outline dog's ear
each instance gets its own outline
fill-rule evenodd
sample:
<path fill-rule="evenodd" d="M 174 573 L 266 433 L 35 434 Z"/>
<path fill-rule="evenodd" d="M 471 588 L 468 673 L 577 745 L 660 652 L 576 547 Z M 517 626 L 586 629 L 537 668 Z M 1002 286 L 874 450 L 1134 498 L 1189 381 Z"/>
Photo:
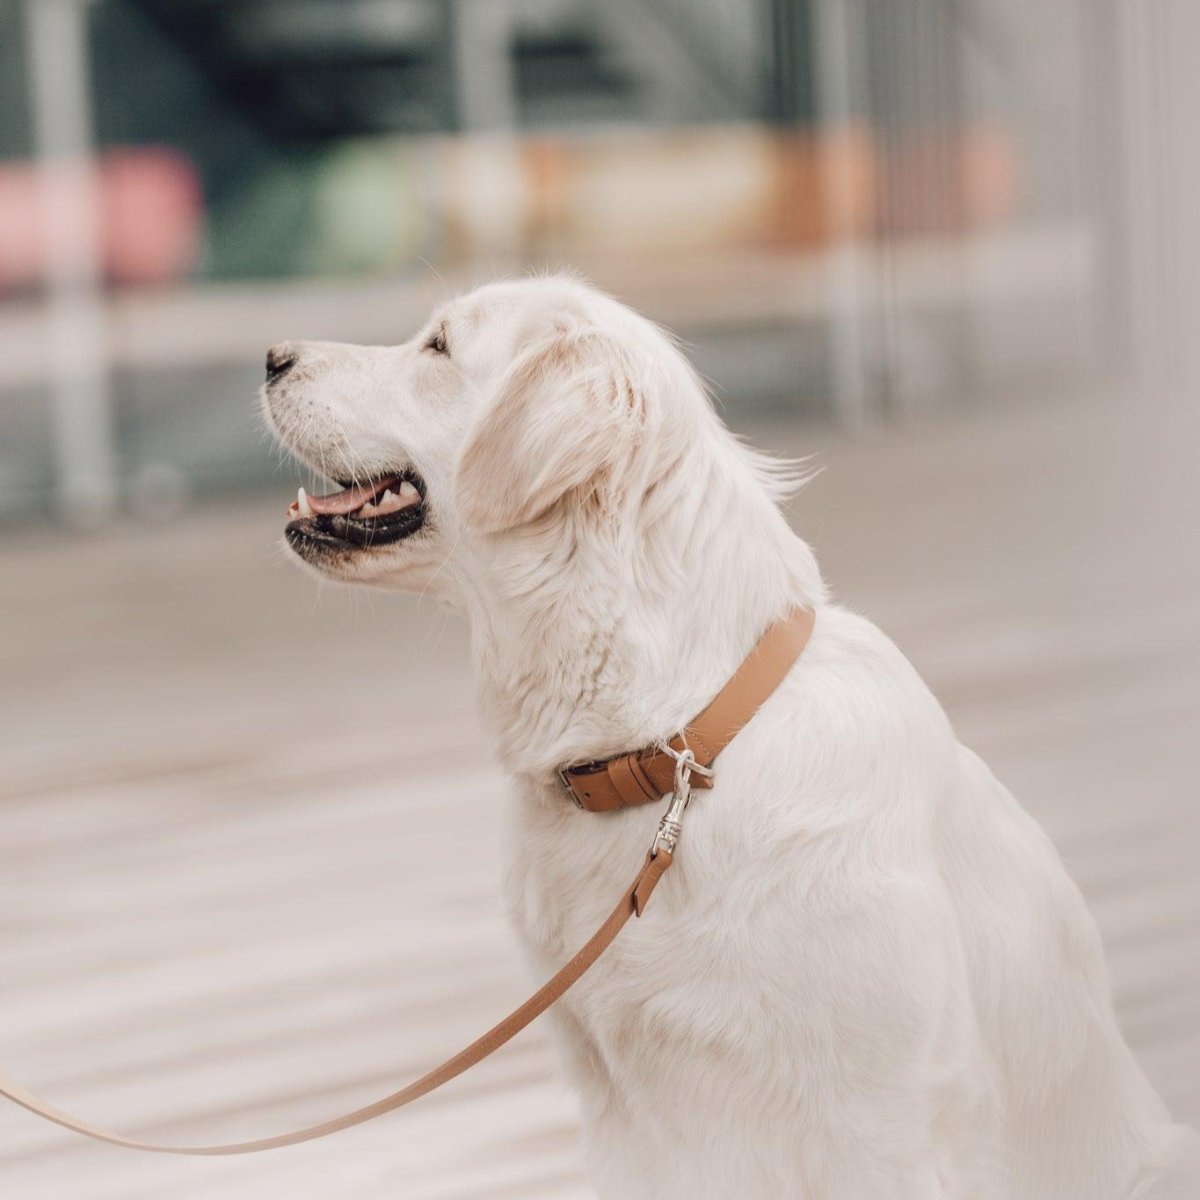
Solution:
<path fill-rule="evenodd" d="M 526 349 L 508 370 L 495 397 L 471 428 L 458 459 L 456 488 L 458 512 L 468 527 L 480 532 L 497 532 L 533 521 L 575 488 L 602 487 L 631 446 L 646 419 L 643 390 L 635 384 L 633 363 L 611 335 L 589 326 L 548 336 Z"/>

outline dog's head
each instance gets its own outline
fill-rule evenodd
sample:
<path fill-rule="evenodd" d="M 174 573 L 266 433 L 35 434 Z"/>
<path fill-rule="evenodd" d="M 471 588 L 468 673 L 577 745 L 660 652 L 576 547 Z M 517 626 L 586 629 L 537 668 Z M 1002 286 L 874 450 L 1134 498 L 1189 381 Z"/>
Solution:
<path fill-rule="evenodd" d="M 343 489 L 326 497 L 299 497 L 286 528 L 287 546 L 310 567 L 339 580 L 432 591 L 452 601 L 461 582 L 460 563 L 496 545 L 566 521 L 615 525 L 618 515 L 646 499 L 660 475 L 680 458 L 698 423 L 716 423 L 687 363 L 661 331 L 626 307 L 569 278 L 549 278 L 489 285 L 443 306 L 413 339 L 392 348 L 320 343 L 287 343 L 271 349 L 262 401 L 269 424 L 295 455 Z"/>

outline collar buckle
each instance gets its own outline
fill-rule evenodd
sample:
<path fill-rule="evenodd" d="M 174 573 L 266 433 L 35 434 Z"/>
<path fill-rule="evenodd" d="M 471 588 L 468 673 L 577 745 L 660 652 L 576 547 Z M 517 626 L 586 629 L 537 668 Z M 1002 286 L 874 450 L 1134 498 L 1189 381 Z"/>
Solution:
<path fill-rule="evenodd" d="M 575 791 L 572 783 L 568 777 L 569 766 L 562 766 L 557 771 L 557 776 L 576 808 L 583 810 L 583 806 L 578 796 Z"/>
<path fill-rule="evenodd" d="M 586 811 L 585 806 L 576 791 L 574 781 L 569 777 L 571 772 L 598 772 L 606 768 L 607 762 L 603 760 L 586 760 L 567 764 L 557 769 L 556 773 L 560 782 L 577 809 Z"/>

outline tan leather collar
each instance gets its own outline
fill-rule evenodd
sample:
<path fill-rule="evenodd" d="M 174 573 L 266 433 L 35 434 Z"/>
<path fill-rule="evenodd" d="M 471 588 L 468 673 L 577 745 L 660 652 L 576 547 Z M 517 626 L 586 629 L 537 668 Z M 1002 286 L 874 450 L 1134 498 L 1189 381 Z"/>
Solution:
<path fill-rule="evenodd" d="M 659 801 L 672 790 L 677 752 L 690 748 L 700 769 L 691 780 L 694 788 L 711 788 L 712 777 L 703 773 L 781 683 L 806 646 L 814 626 L 815 614 L 808 609 L 796 609 L 770 626 L 743 663 L 705 709 L 679 733 L 665 743 L 604 760 L 575 764 L 561 769 L 558 776 L 577 806 L 588 811 L 603 812 Z"/>

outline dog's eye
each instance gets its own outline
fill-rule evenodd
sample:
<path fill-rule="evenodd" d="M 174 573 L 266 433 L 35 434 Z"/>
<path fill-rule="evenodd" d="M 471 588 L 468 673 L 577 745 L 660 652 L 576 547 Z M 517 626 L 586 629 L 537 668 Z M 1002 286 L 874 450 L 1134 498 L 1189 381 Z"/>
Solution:
<path fill-rule="evenodd" d="M 435 353 L 443 355 L 448 354 L 448 344 L 444 327 L 437 330 L 430 338 L 425 345 L 425 349 L 429 350 Z"/>

